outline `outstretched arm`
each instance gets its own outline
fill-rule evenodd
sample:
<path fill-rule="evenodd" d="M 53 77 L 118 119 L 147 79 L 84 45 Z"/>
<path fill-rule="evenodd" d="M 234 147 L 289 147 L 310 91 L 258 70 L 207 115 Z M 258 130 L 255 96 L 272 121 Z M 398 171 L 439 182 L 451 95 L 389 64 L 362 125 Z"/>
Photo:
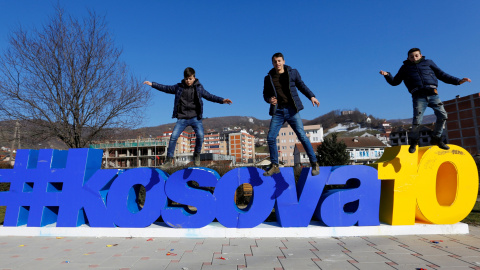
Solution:
<path fill-rule="evenodd" d="M 400 68 L 397 74 L 393 77 L 390 72 L 385 72 L 387 71 L 380 70 L 380 74 L 384 76 L 387 82 L 388 83 L 393 86 L 397 86 L 398 85 L 403 81 L 402 72 L 402 68 Z"/>
<path fill-rule="evenodd" d="M 430 67 L 434 72 L 436 77 L 443 82 L 449 84 L 456 85 L 460 85 L 461 79 L 448 74 L 442 70 L 432 61 L 431 62 Z"/>
<path fill-rule="evenodd" d="M 170 86 L 164 85 L 159 84 L 154 82 L 153 83 L 149 81 L 144 81 L 143 84 L 148 85 L 160 91 L 171 94 L 174 94 L 176 91 L 175 85 Z"/>
<path fill-rule="evenodd" d="M 224 99 L 223 102 L 223 104 L 229 104 L 229 105 L 233 103 L 230 99 Z"/>

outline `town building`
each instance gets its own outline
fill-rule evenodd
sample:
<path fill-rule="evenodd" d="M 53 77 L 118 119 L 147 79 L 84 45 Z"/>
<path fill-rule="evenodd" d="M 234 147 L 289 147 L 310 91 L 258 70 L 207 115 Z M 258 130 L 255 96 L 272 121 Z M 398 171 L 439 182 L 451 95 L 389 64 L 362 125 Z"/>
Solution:
<path fill-rule="evenodd" d="M 204 136 L 204 140 L 203 149 L 202 153 L 211 153 L 215 154 L 226 155 L 228 154 L 227 143 L 225 140 L 221 140 L 221 136 L 219 132 L 210 132 L 205 134 Z"/>
<path fill-rule="evenodd" d="M 154 139 L 150 138 L 148 139 L 135 139 L 105 143 L 98 142 L 90 145 L 90 148 L 100 149 L 104 150 L 102 161 L 102 168 L 124 168 L 122 169 L 141 167 L 157 167 L 163 164 L 166 155 L 167 143 L 164 139 Z"/>
<path fill-rule="evenodd" d="M 458 96 L 454 99 L 445 101 L 443 102 L 448 115 L 448 119 L 446 125 L 446 134 L 448 143 L 461 146 L 474 155 L 479 154 L 480 152 L 480 93 L 476 93 L 468 96 L 462 97 Z"/>
<path fill-rule="evenodd" d="M 368 164 L 376 162 L 383 154 L 384 150 L 387 146 L 374 136 L 369 136 L 367 137 L 337 137 L 338 140 L 345 143 L 347 147 L 346 151 L 349 153 L 350 159 L 350 164 Z M 297 143 L 294 150 L 295 166 L 310 166 L 309 159 L 303 146 L 301 143 Z M 312 147 L 316 150 L 322 143 L 312 143 Z"/>
<path fill-rule="evenodd" d="M 279 161 L 286 166 L 292 166 L 295 164 L 294 157 L 294 150 L 295 146 L 299 141 L 295 133 L 291 127 L 289 125 L 281 128 L 277 137 L 277 146 Z M 304 127 L 305 132 L 311 143 L 317 143 L 323 141 L 323 127 L 320 125 L 309 125 Z"/>
<path fill-rule="evenodd" d="M 229 134 L 228 147 L 229 145 L 229 155 L 236 157 L 236 163 L 254 163 L 255 153 L 255 136 L 248 134 L 244 129 L 239 132 Z"/>
<path fill-rule="evenodd" d="M 409 145 L 410 136 L 411 132 L 411 126 L 407 127 L 401 126 L 403 127 L 397 127 L 392 130 L 390 134 L 390 145 L 392 146 Z M 427 125 L 423 125 L 420 127 L 419 136 L 418 146 L 422 147 L 432 145 L 430 144 L 434 123 Z"/>

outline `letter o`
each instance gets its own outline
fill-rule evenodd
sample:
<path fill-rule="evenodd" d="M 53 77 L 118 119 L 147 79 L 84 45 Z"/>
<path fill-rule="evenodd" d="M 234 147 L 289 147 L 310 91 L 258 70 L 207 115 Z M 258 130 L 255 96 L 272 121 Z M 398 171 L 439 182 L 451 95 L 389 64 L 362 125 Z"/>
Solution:
<path fill-rule="evenodd" d="M 478 181 L 478 172 L 475 162 L 470 154 L 464 148 L 454 145 L 450 145 L 450 150 L 446 151 L 435 147 L 427 149 L 421 156 L 418 168 L 418 174 L 416 186 L 417 194 L 417 204 L 416 219 L 435 224 L 454 224 L 464 219 L 471 211 L 476 201 L 479 182 Z"/>

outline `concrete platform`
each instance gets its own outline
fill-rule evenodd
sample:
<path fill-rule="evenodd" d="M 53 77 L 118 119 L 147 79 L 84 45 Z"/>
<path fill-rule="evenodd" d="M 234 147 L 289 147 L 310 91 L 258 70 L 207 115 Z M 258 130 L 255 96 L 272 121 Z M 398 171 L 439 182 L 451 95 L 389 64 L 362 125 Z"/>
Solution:
<path fill-rule="evenodd" d="M 297 237 L 301 238 L 310 237 L 333 237 L 366 236 L 404 235 L 465 234 L 469 234 L 469 228 L 467 224 L 461 223 L 446 225 L 418 224 L 406 226 L 394 226 L 383 224 L 379 226 L 373 226 L 329 227 L 322 226 L 317 222 L 312 222 L 308 227 L 294 228 L 287 228 L 279 227 L 276 222 L 268 223 L 264 223 L 254 228 L 243 229 L 231 228 L 227 228 L 216 222 L 199 229 L 185 229 L 171 228 L 163 223 L 155 223 L 148 227 L 144 228 L 93 228 L 86 225 L 78 227 L 55 227 L 55 225 L 51 225 L 43 227 L 28 227 L 24 226 L 16 227 L 6 227 L 0 226 L 0 236 L 59 236 L 82 237 L 165 237 L 188 238 L 235 238 L 239 237 L 254 238 L 260 238 Z"/>

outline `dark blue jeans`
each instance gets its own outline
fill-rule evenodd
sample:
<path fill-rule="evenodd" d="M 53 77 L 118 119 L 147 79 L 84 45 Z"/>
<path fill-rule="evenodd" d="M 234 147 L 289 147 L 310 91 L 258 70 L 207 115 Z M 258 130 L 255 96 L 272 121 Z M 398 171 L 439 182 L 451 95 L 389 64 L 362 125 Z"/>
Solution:
<path fill-rule="evenodd" d="M 412 97 L 413 107 L 413 118 L 411 139 L 418 141 L 419 135 L 420 125 L 422 124 L 423 118 L 424 113 L 427 107 L 431 107 L 433 109 L 436 116 L 436 121 L 433 133 L 432 135 L 435 137 L 441 137 L 444 129 L 445 123 L 448 117 L 443 104 L 440 99 L 438 95 L 421 95 Z"/>
<path fill-rule="evenodd" d="M 167 152 L 167 157 L 173 157 L 177 141 L 179 137 L 186 127 L 191 126 L 195 132 L 196 136 L 195 152 L 200 154 L 204 138 L 204 130 L 202 120 L 198 120 L 197 117 L 194 117 L 190 119 L 178 119 L 171 136 Z"/>
<path fill-rule="evenodd" d="M 271 120 L 267 140 L 269 148 L 270 155 L 270 159 L 273 164 L 278 164 L 278 153 L 276 139 L 281 128 L 286 121 L 292 128 L 305 149 L 310 160 L 310 162 L 317 162 L 316 156 L 312 146 L 308 138 L 305 133 L 302 121 L 299 113 L 293 108 L 285 108 L 281 109 L 277 109 Z"/>

